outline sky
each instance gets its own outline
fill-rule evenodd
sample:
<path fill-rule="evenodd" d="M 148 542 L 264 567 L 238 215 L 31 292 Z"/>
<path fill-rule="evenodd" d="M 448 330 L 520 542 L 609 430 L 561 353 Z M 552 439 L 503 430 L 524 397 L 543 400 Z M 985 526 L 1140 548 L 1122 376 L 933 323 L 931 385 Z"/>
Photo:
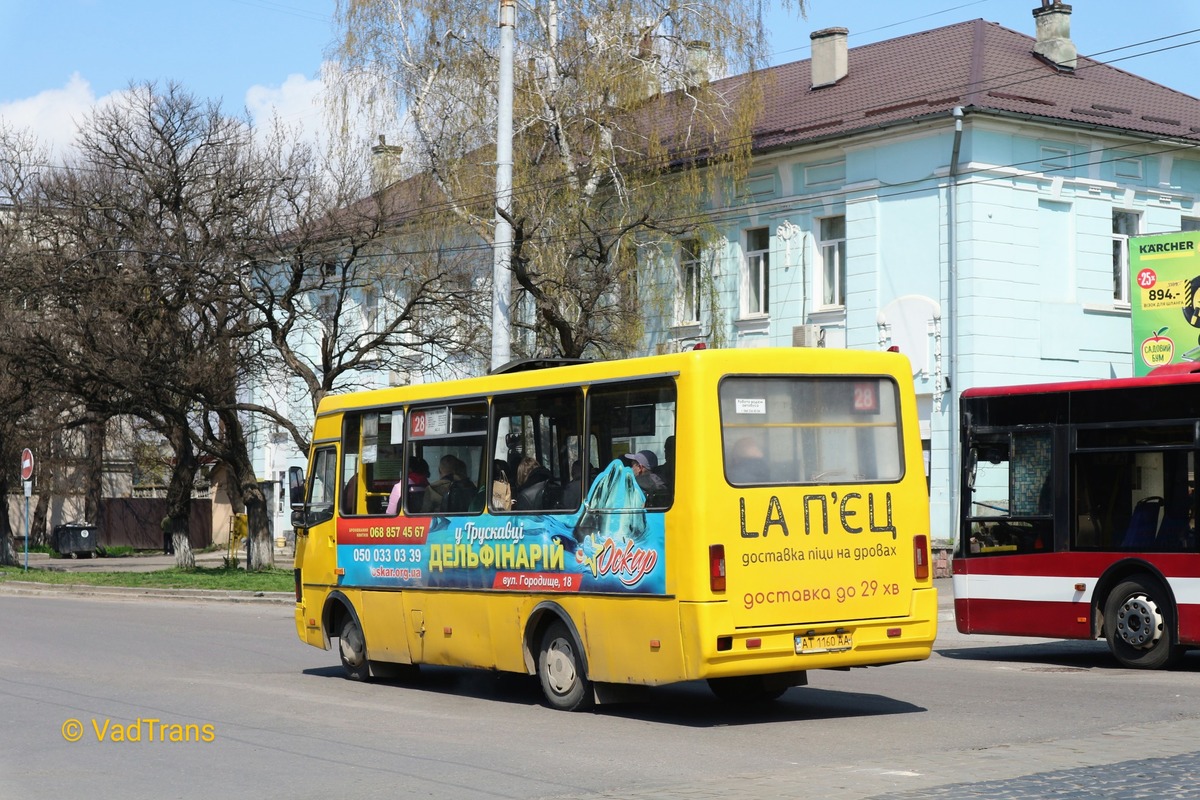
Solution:
<path fill-rule="evenodd" d="M 176 81 L 197 97 L 220 101 L 229 112 L 248 111 L 257 122 L 265 122 L 276 111 L 285 121 L 315 130 L 323 124 L 321 66 L 336 34 L 332 25 L 333 0 L 0 0 L 0 50 L 7 58 L 0 79 L 0 121 L 30 131 L 57 150 L 65 143 L 76 121 L 93 105 L 132 83 Z M 1193 0 L 1075 0 L 1070 34 L 1080 52 L 1196 97 L 1200 97 L 1200 4 Z M 807 19 L 782 10 L 771 0 L 766 1 L 773 64 L 809 58 L 809 33 L 832 26 L 848 27 L 851 47 L 981 17 L 1032 36 L 1035 32 L 1032 10 L 1042 0 L 810 0 Z"/>

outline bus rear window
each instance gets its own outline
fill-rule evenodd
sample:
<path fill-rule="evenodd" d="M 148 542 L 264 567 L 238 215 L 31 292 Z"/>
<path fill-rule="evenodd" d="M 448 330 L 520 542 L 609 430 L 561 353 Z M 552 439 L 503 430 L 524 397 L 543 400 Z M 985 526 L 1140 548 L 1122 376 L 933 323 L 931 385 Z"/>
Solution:
<path fill-rule="evenodd" d="M 888 378 L 829 376 L 788 376 L 780 377 L 732 377 L 722 380 L 719 390 L 724 468 L 727 481 L 732 485 L 849 483 L 897 481 L 903 476 L 902 442 L 896 385 Z"/>

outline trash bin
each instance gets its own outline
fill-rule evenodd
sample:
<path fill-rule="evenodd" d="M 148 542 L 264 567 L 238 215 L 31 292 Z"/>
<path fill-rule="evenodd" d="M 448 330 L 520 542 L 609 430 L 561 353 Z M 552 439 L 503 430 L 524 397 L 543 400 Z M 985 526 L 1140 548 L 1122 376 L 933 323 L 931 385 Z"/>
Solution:
<path fill-rule="evenodd" d="M 94 556 L 98 548 L 98 531 L 95 526 L 77 523 L 57 525 L 53 530 L 52 547 L 58 554 L 77 558 L 81 555 Z"/>

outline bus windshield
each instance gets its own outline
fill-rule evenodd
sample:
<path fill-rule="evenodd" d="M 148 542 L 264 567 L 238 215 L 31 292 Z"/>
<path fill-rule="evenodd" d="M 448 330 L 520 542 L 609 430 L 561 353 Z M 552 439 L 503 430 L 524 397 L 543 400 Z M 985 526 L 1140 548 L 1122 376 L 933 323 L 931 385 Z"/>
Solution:
<path fill-rule="evenodd" d="M 725 472 L 734 486 L 765 484 L 813 484 L 832 481 L 848 483 L 899 481 L 903 474 L 902 444 L 895 384 L 886 378 L 786 377 L 729 377 L 720 384 L 720 404 Z"/>

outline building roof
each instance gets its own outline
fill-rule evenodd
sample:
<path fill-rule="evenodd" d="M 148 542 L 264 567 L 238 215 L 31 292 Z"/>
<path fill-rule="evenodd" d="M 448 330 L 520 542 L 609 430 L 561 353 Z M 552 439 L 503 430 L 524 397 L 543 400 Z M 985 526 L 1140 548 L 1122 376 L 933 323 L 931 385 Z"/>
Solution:
<path fill-rule="evenodd" d="M 810 142 L 890 124 L 949 114 L 952 108 L 1006 113 L 1156 137 L 1200 140 L 1200 100 L 1103 63 L 1080 56 L 1073 71 L 1059 69 L 1033 52 L 1035 38 L 990 22 L 978 19 L 849 49 L 847 75 L 834 85 L 811 89 L 811 58 L 763 70 L 765 107 L 755 127 L 756 151 Z M 732 89 L 738 77 L 728 79 Z"/>

